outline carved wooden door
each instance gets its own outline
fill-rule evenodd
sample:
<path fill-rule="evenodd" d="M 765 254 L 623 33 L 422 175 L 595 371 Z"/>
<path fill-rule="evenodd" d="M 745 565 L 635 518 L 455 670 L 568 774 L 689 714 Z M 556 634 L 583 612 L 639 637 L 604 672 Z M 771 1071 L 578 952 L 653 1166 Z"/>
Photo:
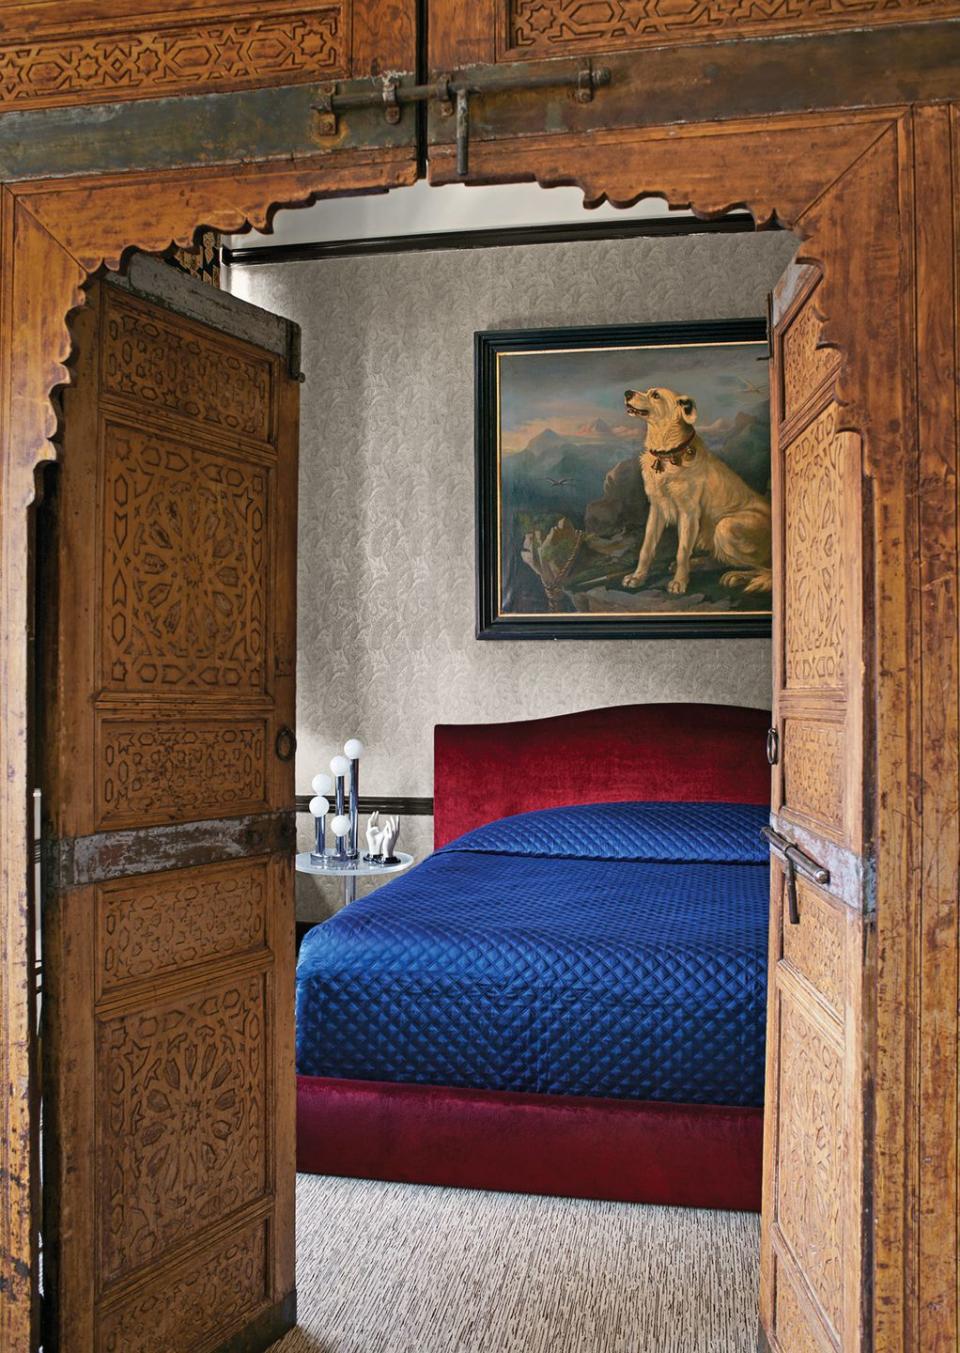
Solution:
<path fill-rule="evenodd" d="M 294 1321 L 293 919 L 292 846 L 298 385 L 295 328 L 141 256 L 127 278 L 97 283 L 75 321 L 76 365 L 63 404 L 61 471 L 49 504 L 40 570 L 46 614 L 43 660 L 53 698 L 44 713 L 46 875 L 44 941 L 46 1060 L 45 1348 L 74 1353 L 193 1353 L 228 1347 L 263 1348 Z"/>
<path fill-rule="evenodd" d="M 839 363 L 836 350 L 819 347 L 818 274 L 813 268 L 790 268 L 776 291 L 773 310 L 774 530 L 774 717 L 770 753 L 775 762 L 771 821 L 775 830 L 772 871 L 761 1302 L 761 1317 L 771 1348 L 787 1353 L 837 1349 L 852 1353 L 863 1348 L 864 1309 L 864 976 L 872 937 L 863 856 L 863 665 L 861 655 L 861 448 L 859 436 L 842 431 L 833 387 Z"/>

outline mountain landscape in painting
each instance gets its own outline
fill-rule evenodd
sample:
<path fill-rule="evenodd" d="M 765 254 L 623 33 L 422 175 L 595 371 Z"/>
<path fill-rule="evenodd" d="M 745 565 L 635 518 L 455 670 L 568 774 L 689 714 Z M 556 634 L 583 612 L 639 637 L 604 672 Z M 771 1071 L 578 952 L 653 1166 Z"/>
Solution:
<path fill-rule="evenodd" d="M 634 566 L 649 508 L 640 470 L 645 435 L 634 422 L 597 415 L 579 424 L 567 417 L 551 422 L 531 419 L 536 429 L 526 442 L 501 455 L 502 604 L 504 612 L 529 613 L 548 609 L 554 612 L 627 613 L 669 610 L 755 610 L 758 600 L 719 586 L 720 566 L 698 568 L 696 583 L 682 598 L 668 594 L 665 588 L 676 543 L 676 531 L 666 530 L 647 586 L 635 592 L 622 587 L 622 576 Z M 770 495 L 769 402 L 763 389 L 758 395 L 710 419 L 709 415 L 696 427 L 705 444 L 761 495 Z"/>

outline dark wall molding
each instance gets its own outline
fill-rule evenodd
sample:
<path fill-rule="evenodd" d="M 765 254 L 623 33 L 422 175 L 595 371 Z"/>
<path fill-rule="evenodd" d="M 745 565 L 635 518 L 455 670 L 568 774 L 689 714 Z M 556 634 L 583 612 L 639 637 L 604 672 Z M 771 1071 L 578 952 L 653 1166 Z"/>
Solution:
<path fill-rule="evenodd" d="M 709 233 L 743 233 L 756 231 L 753 219 L 745 212 L 711 220 L 701 220 L 691 217 L 591 221 L 514 227 L 501 227 L 271 246 L 259 245 L 233 249 L 222 247 L 222 262 L 229 267 L 330 260 L 342 258 L 446 250 L 459 250 L 541 244 L 551 244 Z"/>
<path fill-rule="evenodd" d="M 367 814 L 375 811 L 410 816 L 432 816 L 434 811 L 434 801 L 432 797 L 374 796 L 359 795 L 358 807 L 360 814 Z M 308 813 L 311 795 L 298 795 L 296 799 L 296 809 L 298 813 Z M 349 807 L 349 795 L 345 804 Z"/>

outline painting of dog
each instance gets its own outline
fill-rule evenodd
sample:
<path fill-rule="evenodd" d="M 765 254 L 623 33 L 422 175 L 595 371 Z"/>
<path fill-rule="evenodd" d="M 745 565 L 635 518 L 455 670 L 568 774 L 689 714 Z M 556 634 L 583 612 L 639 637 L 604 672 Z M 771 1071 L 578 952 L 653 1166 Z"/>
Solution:
<path fill-rule="evenodd" d="M 667 592 L 680 595 L 688 590 L 692 556 L 697 550 L 733 567 L 719 576 L 722 587 L 742 587 L 749 592 L 770 592 L 772 588 L 771 557 L 771 510 L 769 501 L 748 486 L 731 466 L 709 450 L 696 431 L 697 407 L 693 397 L 657 387 L 644 391 L 625 391 L 626 414 L 646 421 L 645 445 L 639 459 L 649 506 L 644 536 L 636 567 L 622 579 L 624 586 L 634 591 L 644 585 L 665 527 L 676 527 L 677 549 L 673 577 L 667 584 Z"/>
<path fill-rule="evenodd" d="M 769 634 L 773 580 L 767 323 L 760 319 L 531 331 L 493 331 L 476 335 L 477 419 L 478 636 L 484 638 Z"/>

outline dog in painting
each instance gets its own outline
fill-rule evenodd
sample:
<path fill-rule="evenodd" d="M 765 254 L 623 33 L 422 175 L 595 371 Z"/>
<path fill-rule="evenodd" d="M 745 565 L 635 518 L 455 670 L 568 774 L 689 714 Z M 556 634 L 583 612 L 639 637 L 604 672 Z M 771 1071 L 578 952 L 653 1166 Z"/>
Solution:
<path fill-rule="evenodd" d="M 688 590 L 692 556 L 697 551 L 709 554 L 730 568 L 720 576 L 721 585 L 751 592 L 771 591 L 771 507 L 725 462 L 710 451 L 696 431 L 697 410 L 694 399 L 660 386 L 643 391 L 626 390 L 625 402 L 628 415 L 647 421 L 645 446 L 639 462 L 650 507 L 636 569 L 622 580 L 627 589 L 639 589 L 647 578 L 666 525 L 677 526 L 678 544 L 673 577 L 667 586 L 670 593 L 681 594 Z"/>

